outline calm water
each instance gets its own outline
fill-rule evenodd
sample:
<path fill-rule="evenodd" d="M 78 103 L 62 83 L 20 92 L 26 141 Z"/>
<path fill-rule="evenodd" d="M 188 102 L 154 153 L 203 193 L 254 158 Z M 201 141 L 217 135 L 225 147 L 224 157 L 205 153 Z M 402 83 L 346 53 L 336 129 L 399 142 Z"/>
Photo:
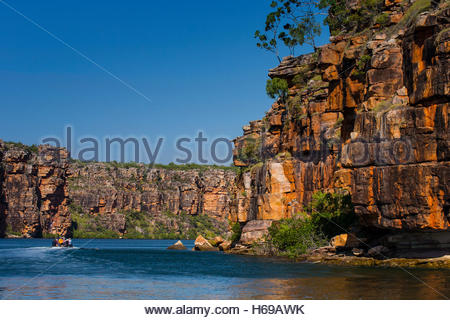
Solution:
<path fill-rule="evenodd" d="M 216 252 L 169 251 L 165 248 L 175 241 L 155 240 L 74 240 L 75 248 L 64 249 L 50 248 L 50 240 L 34 239 L 0 239 L 0 297 L 4 299 L 432 299 L 443 298 L 434 291 L 404 271 L 397 269 L 342 267 L 284 261 L 277 259 L 229 255 Z M 450 272 L 446 270 L 424 270 L 412 269 L 412 273 L 430 286 L 450 297 Z M 193 241 L 184 241 L 185 245 L 192 249 Z"/>

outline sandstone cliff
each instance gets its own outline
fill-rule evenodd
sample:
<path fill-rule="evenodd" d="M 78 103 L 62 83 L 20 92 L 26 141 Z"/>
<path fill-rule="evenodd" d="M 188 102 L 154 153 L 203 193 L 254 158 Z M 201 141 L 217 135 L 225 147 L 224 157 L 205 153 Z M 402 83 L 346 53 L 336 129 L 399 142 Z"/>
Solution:
<path fill-rule="evenodd" d="M 178 215 L 182 214 L 195 216 L 200 215 L 209 217 L 214 224 L 221 224 L 226 231 L 228 227 L 228 220 L 232 207 L 232 196 L 234 192 L 235 173 L 231 170 L 216 169 L 209 167 L 188 170 L 176 169 L 153 168 L 140 164 L 124 167 L 119 164 L 105 163 L 95 163 L 89 164 L 75 163 L 70 166 L 69 193 L 72 203 L 84 213 L 101 218 L 101 223 L 106 228 L 123 234 L 126 229 L 126 212 L 144 212 L 147 217 L 160 224 L 167 224 L 167 228 L 174 230 L 178 229 L 173 220 L 163 219 L 163 214 L 167 213 Z"/>
<path fill-rule="evenodd" d="M 71 221 L 67 206 L 68 202 L 67 184 L 68 154 L 66 149 L 41 146 L 36 150 L 11 144 L 5 144 L 0 141 L 0 158 L 1 162 L 0 177 L 0 236 L 4 236 L 6 230 L 10 233 L 27 237 L 39 237 L 46 233 L 67 235 L 70 231 Z"/>
<path fill-rule="evenodd" d="M 309 202 L 315 191 L 350 192 L 360 225 L 373 230 L 408 231 L 448 231 L 450 219 L 449 173 L 450 169 L 448 119 L 449 95 L 450 12 L 449 3 L 432 3 L 430 7 L 420 8 L 415 4 L 386 0 L 383 14 L 389 19 L 383 24 L 355 33 L 330 37 L 331 43 L 322 47 L 314 54 L 285 58 L 279 66 L 269 71 L 269 77 L 287 79 L 289 86 L 288 98 L 275 102 L 262 120 L 254 121 L 243 128 L 244 135 L 235 139 L 234 164 L 247 169 L 238 179 L 237 211 L 231 218 L 244 224 L 242 238 L 247 242 L 261 236 L 273 220 L 289 217 Z"/>
<path fill-rule="evenodd" d="M 35 148 L 0 141 L 0 237 L 9 236 L 39 237 L 58 234 L 66 236 L 72 235 L 74 227 L 73 218 L 79 218 L 88 224 L 93 236 L 100 230 L 112 231 L 108 235 L 120 235 L 128 232 L 131 227 L 135 228 L 133 236 L 152 236 L 152 230 L 142 230 L 141 226 L 127 225 L 127 212 L 142 224 L 165 230 L 165 234 L 199 229 L 198 224 L 204 229 L 210 228 L 222 232 L 228 232 L 228 220 L 232 207 L 232 197 L 234 193 L 235 171 L 203 166 L 188 170 L 181 167 L 171 168 L 153 168 L 140 164 L 86 163 L 70 161 L 66 149 L 47 146 Z M 182 215 L 205 217 L 205 219 L 188 219 Z M 128 219 L 128 224 L 135 221 Z M 141 217 L 136 217 L 137 212 Z"/>

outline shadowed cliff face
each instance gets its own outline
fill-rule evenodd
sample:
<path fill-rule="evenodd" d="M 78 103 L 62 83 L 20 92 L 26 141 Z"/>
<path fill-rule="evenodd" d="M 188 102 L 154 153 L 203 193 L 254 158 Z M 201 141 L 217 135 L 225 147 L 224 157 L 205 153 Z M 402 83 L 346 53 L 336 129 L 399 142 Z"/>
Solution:
<path fill-rule="evenodd" d="M 45 233 L 50 233 L 66 235 L 70 234 L 71 219 L 67 207 L 67 195 L 66 173 L 68 166 L 68 154 L 65 149 L 42 146 L 36 151 L 32 151 L 14 145 L 0 143 L 2 159 L 0 203 L 0 218 L 1 226 L 0 230 L 3 234 L 7 229 L 11 233 L 28 237 L 38 237 Z"/>
<path fill-rule="evenodd" d="M 374 229 L 411 231 L 424 230 L 449 230 L 449 138 L 448 134 L 450 26 L 450 10 L 447 2 L 411 18 L 411 12 L 396 1 L 385 1 L 385 12 L 390 16 L 387 25 L 381 29 L 379 25 L 354 35 L 342 35 L 331 38 L 331 43 L 322 47 L 319 53 L 298 57 L 286 57 L 277 68 L 270 70 L 269 77 L 287 79 L 290 92 L 286 101 L 278 100 L 266 114 L 263 120 L 255 121 L 244 127 L 244 135 L 235 139 L 234 164 L 248 169 L 238 178 L 237 211 L 232 219 L 244 223 L 254 220 L 277 220 L 291 216 L 309 202 L 314 192 L 345 190 L 351 193 L 354 206 L 361 225 Z M 243 237 L 252 232 L 252 227 L 244 228 Z"/>

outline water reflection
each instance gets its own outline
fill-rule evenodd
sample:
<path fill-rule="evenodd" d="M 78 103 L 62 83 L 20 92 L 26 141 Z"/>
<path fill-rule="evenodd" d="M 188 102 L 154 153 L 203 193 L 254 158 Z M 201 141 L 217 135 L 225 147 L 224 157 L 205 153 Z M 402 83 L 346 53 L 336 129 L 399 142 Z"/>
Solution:
<path fill-rule="evenodd" d="M 421 277 L 420 281 L 407 274 L 401 275 L 402 270 L 389 270 L 375 271 L 376 275 L 370 275 L 371 270 L 358 270 L 356 275 L 347 275 L 322 278 L 322 277 L 285 279 L 255 279 L 236 286 L 236 292 L 239 293 L 239 299 L 370 299 L 374 300 L 379 299 L 443 299 L 441 292 L 444 296 L 448 296 L 450 290 L 448 273 L 444 274 L 439 271 L 426 271 L 420 272 Z"/>

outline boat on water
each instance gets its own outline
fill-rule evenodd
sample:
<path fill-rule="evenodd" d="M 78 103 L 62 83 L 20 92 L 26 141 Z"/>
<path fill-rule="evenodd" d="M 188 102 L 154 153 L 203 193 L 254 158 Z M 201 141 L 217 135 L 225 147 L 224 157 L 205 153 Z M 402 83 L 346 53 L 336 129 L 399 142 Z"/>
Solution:
<path fill-rule="evenodd" d="M 69 239 L 62 238 L 52 239 L 52 247 L 64 248 L 73 247 L 72 241 L 69 237 Z"/>

